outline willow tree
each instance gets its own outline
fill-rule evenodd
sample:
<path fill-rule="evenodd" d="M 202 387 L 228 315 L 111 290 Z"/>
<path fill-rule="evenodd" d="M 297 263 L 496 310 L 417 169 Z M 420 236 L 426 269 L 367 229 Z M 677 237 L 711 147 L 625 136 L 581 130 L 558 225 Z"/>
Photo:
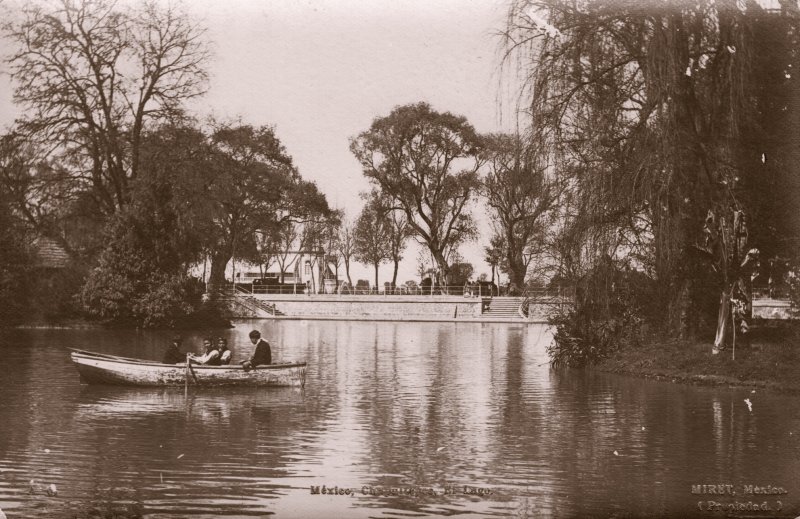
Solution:
<path fill-rule="evenodd" d="M 508 56 L 519 58 L 526 75 L 526 96 L 535 125 L 532 132 L 550 149 L 559 169 L 569 177 L 575 208 L 562 234 L 579 245 L 580 256 L 588 268 L 600 258 L 635 254 L 644 259 L 642 267 L 657 281 L 664 324 L 674 331 L 687 332 L 704 293 L 715 293 L 724 284 L 693 252 L 704 239 L 703 224 L 709 211 L 720 221 L 743 206 L 743 178 L 760 174 L 751 161 L 752 148 L 743 145 L 743 137 L 752 126 L 757 104 L 753 102 L 760 79 L 752 70 L 759 57 L 754 53 L 753 28 L 763 14 L 756 4 L 727 0 L 717 1 L 644 3 L 632 0 L 613 2 L 574 2 L 563 0 L 516 0 L 510 8 L 506 36 Z"/>
<path fill-rule="evenodd" d="M 364 174 L 391 203 L 391 208 L 403 213 L 415 237 L 429 249 L 442 275 L 442 281 L 446 284 L 449 267 L 448 257 L 462 242 L 475 236 L 475 225 L 466 205 L 473 197 L 479 185 L 477 173 L 480 163 L 477 156 L 482 140 L 464 117 L 435 111 L 426 102 L 395 108 L 388 116 L 376 118 L 369 129 L 350 141 L 350 149 L 362 166 Z"/>

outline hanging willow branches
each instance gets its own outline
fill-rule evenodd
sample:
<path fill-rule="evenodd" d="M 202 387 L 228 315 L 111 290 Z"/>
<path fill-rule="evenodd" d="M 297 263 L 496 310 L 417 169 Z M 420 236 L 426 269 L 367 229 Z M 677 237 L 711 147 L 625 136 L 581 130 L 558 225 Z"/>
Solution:
<path fill-rule="evenodd" d="M 749 166 L 753 151 L 742 143 L 753 129 L 760 105 L 755 100 L 761 79 L 753 73 L 757 47 L 752 31 L 767 15 L 755 3 L 732 0 L 709 0 L 642 3 L 634 0 L 607 2 L 552 0 L 515 0 L 509 11 L 505 35 L 506 63 L 514 63 L 525 76 L 525 98 L 530 111 L 533 140 L 549 149 L 557 171 L 570 179 L 573 205 L 563 223 L 562 239 L 570 240 L 586 271 L 604 257 L 631 257 L 658 282 L 667 325 L 684 332 L 696 293 L 720 282 L 691 250 L 702 238 L 703 221 L 709 211 L 720 216 L 744 209 L 743 178 L 759 173 Z"/>

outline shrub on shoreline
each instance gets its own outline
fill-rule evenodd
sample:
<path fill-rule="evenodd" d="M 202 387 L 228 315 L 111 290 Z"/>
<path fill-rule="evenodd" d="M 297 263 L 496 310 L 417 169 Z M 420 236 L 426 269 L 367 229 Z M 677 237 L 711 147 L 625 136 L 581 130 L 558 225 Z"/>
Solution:
<path fill-rule="evenodd" d="M 649 307 L 650 295 L 654 289 L 654 283 L 644 274 L 625 265 L 619 267 L 608 258 L 578 281 L 574 306 L 550 316 L 549 322 L 555 329 L 553 342 L 546 348 L 553 366 L 581 367 L 599 362 L 623 345 L 635 345 L 640 342 L 642 326 L 646 319 L 655 320 L 655 310 Z"/>

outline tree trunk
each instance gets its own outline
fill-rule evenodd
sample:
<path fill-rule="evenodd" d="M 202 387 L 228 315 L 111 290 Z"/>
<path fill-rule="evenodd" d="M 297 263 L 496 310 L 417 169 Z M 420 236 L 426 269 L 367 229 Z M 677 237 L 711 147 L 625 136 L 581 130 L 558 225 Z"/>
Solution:
<path fill-rule="evenodd" d="M 517 290 L 522 290 L 525 285 L 525 279 L 526 269 L 523 261 L 520 260 L 519 262 L 515 261 L 514 263 L 509 263 L 509 278 L 512 285 L 516 287 Z"/>
<path fill-rule="evenodd" d="M 212 300 L 216 299 L 226 283 L 225 274 L 227 265 L 233 255 L 229 252 L 225 251 L 223 252 L 215 252 L 211 254 L 211 266 L 207 291 Z"/>
<path fill-rule="evenodd" d="M 279 276 L 279 282 L 282 286 L 284 283 L 284 275 L 285 263 L 285 259 L 281 262 L 279 257 L 278 263 L 280 271 Z"/>
<path fill-rule="evenodd" d="M 723 290 L 721 294 L 719 308 L 716 335 L 712 350 L 712 354 L 718 354 L 726 345 L 731 313 L 730 304 L 730 299 L 727 290 Z"/>
<path fill-rule="evenodd" d="M 522 249 L 518 249 L 515 243 L 513 234 L 507 235 L 507 249 L 506 260 L 508 264 L 509 272 L 509 280 L 512 286 L 519 292 L 524 287 L 525 283 L 526 268 L 522 252 Z"/>
<path fill-rule="evenodd" d="M 671 211 L 653 211 L 653 220 L 655 252 L 654 263 L 658 290 L 657 295 L 660 305 L 665 311 L 664 325 L 668 333 L 676 337 L 684 337 L 700 320 L 701 316 L 691 304 L 693 297 L 692 290 L 696 290 L 700 285 L 692 286 L 687 276 L 691 272 L 685 268 L 693 263 L 685 249 L 688 244 L 701 243 L 704 238 L 701 234 L 705 214 L 699 208 L 700 204 L 687 204 L 682 201 L 689 196 L 694 200 L 698 195 L 688 190 L 689 181 L 681 185 L 680 192 L 664 196 L 659 202 Z"/>
<path fill-rule="evenodd" d="M 316 280 L 314 272 L 314 269 L 316 265 L 316 261 L 312 262 L 311 262 L 310 266 L 311 280 L 311 293 L 316 293 Z"/>
<path fill-rule="evenodd" d="M 378 281 L 379 264 L 378 263 L 374 263 L 375 273 L 375 292 L 377 293 L 379 288 Z"/>
<path fill-rule="evenodd" d="M 394 261 L 394 267 L 392 281 L 392 289 L 394 290 L 395 286 L 396 288 L 398 270 L 399 266 L 399 261 Z"/>
<path fill-rule="evenodd" d="M 436 250 L 430 250 L 439 268 L 440 272 L 440 284 L 447 288 L 449 269 L 447 263 L 442 251 Z"/>
<path fill-rule="evenodd" d="M 675 305 L 677 312 L 677 319 L 673 328 L 677 330 L 679 338 L 686 338 L 690 333 L 692 307 L 691 309 L 691 289 L 692 283 L 688 280 L 681 281 L 681 288 L 678 293 Z"/>
<path fill-rule="evenodd" d="M 350 271 L 349 266 L 350 268 L 350 263 L 349 258 L 345 258 L 344 260 L 346 275 L 349 289 L 350 288 L 352 288 L 352 283 L 350 275 Z"/>

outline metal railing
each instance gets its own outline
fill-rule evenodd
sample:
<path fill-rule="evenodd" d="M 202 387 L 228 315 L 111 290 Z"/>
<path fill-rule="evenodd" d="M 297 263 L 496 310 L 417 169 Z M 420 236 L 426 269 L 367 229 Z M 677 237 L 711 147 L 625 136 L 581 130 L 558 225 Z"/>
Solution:
<path fill-rule="evenodd" d="M 525 319 L 530 319 L 534 317 L 531 312 L 531 307 L 535 306 L 539 309 L 540 317 L 548 315 L 560 307 L 573 304 L 575 300 L 575 287 L 562 287 L 557 289 L 526 290 L 523 298 L 518 308 L 518 314 Z"/>
<path fill-rule="evenodd" d="M 789 300 L 790 298 L 789 287 L 784 286 L 771 287 L 773 288 L 765 287 L 753 288 L 753 300 L 759 300 L 769 299 L 778 300 Z"/>
<path fill-rule="evenodd" d="M 403 295 L 417 295 L 434 296 L 439 295 L 473 297 L 520 297 L 540 301 L 574 300 L 575 292 L 575 287 L 565 287 L 549 289 L 526 289 L 520 292 L 510 293 L 507 286 L 495 287 L 483 285 L 452 285 L 448 286 L 438 285 L 434 286 L 404 285 L 393 287 L 387 285 L 378 289 L 371 286 L 361 286 L 349 287 L 341 284 L 337 289 L 327 290 L 323 285 L 309 292 L 305 284 L 298 284 L 296 289 L 290 285 L 277 286 L 273 285 L 255 285 L 248 283 L 241 283 L 233 284 L 229 282 L 217 288 L 217 294 L 222 298 L 229 298 L 235 295 L 296 295 L 300 296 L 311 295 L 365 295 L 380 296 Z M 765 290 L 759 292 L 760 297 L 768 297 Z"/>
<path fill-rule="evenodd" d="M 549 289 L 526 289 L 521 293 L 508 294 L 508 287 L 495 287 L 478 284 L 466 285 L 435 286 L 405 285 L 393 287 L 387 285 L 378 290 L 374 287 L 359 285 L 352 287 L 341 285 L 335 290 L 326 291 L 324 285 L 308 293 L 306 285 L 302 285 L 303 290 L 294 291 L 292 285 L 279 287 L 272 285 L 254 285 L 249 283 L 229 284 L 220 288 L 218 292 L 222 298 L 237 296 L 272 295 L 295 295 L 299 297 L 316 296 L 377 296 L 381 297 L 402 296 L 450 296 L 487 298 L 496 297 L 519 297 L 531 302 L 545 304 L 550 303 L 555 304 L 568 303 L 574 301 L 575 291 L 574 287 L 564 287 Z M 262 298 L 250 297 L 259 304 L 265 304 Z M 264 311 L 275 311 L 264 307 Z"/>
<path fill-rule="evenodd" d="M 548 303 L 559 304 L 567 302 L 573 302 L 575 298 L 575 287 L 560 287 L 553 289 L 527 289 L 523 292 L 522 296 L 527 300 L 534 303 L 546 304 Z"/>
<path fill-rule="evenodd" d="M 387 286 L 377 288 L 373 286 L 359 285 L 353 286 L 341 285 L 334 290 L 324 286 L 313 288 L 309 291 L 307 285 L 264 285 L 245 283 L 235 284 L 236 293 L 268 295 L 295 295 L 299 296 L 312 295 L 339 295 L 343 296 L 352 295 L 388 296 L 399 295 L 416 295 L 435 296 L 439 295 L 473 297 L 483 297 L 506 296 L 508 291 L 506 287 L 494 287 L 483 285 L 452 285 L 446 286 L 442 285 L 430 286 L 413 285 Z"/>

